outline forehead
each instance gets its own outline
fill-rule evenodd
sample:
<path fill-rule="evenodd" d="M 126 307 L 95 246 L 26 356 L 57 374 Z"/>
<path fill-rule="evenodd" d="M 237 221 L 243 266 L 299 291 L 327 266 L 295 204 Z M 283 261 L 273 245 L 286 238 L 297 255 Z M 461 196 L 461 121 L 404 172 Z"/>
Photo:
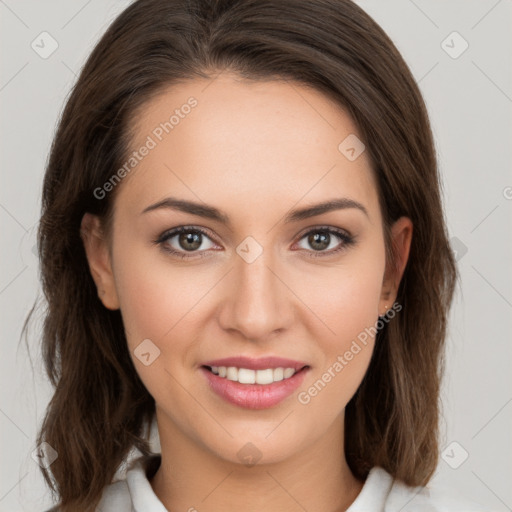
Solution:
<path fill-rule="evenodd" d="M 132 121 L 133 131 L 132 150 L 137 151 L 145 146 L 152 147 L 138 162 L 122 187 L 119 195 L 140 206 L 172 194 L 215 201 L 249 206 L 251 202 L 260 207 L 264 203 L 271 207 L 290 207 L 302 198 L 306 203 L 342 195 L 350 197 L 366 204 L 369 211 L 377 205 L 377 194 L 370 162 L 366 150 L 353 162 L 340 150 L 340 143 L 358 136 L 357 127 L 346 111 L 338 104 L 317 90 L 295 82 L 283 81 L 249 81 L 227 72 L 211 80 L 195 79 L 172 85 L 157 96 L 144 104 Z M 274 203 L 278 194 L 281 203 Z"/>

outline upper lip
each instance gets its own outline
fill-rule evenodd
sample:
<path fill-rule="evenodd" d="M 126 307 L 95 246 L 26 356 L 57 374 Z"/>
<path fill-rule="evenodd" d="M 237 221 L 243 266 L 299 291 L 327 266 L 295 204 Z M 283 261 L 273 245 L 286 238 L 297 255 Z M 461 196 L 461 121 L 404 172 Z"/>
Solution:
<path fill-rule="evenodd" d="M 307 366 L 307 363 L 295 360 L 278 357 L 270 356 L 258 358 L 253 358 L 242 356 L 238 356 L 236 357 L 222 358 L 205 362 L 202 366 L 230 367 L 245 368 L 255 370 L 282 368 L 293 368 L 296 372 Z"/>

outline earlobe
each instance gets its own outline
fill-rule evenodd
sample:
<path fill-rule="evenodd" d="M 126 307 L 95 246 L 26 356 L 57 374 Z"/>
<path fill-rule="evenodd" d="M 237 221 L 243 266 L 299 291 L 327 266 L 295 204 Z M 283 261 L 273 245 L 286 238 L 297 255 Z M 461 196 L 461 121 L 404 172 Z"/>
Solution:
<path fill-rule="evenodd" d="M 393 245 L 396 258 L 395 262 L 387 262 L 386 266 L 386 270 L 383 282 L 380 307 L 379 311 L 382 316 L 385 312 L 383 309 L 383 304 L 394 303 L 398 292 L 399 285 L 406 267 L 409 256 L 410 248 L 412 239 L 413 227 L 412 221 L 407 217 L 401 217 L 395 222 L 391 228 L 391 242 Z"/>
<path fill-rule="evenodd" d="M 111 264 L 108 246 L 102 231 L 100 218 L 87 212 L 82 219 L 80 232 L 89 266 L 89 269 L 98 291 L 98 296 L 106 308 L 113 310 L 119 309 L 119 302 L 115 286 L 115 282 Z"/>

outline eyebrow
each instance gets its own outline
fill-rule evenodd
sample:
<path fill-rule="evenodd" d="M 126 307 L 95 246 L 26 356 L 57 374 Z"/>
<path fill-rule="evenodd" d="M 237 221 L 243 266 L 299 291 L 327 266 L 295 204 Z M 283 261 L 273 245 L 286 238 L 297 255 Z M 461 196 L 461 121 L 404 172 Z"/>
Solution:
<path fill-rule="evenodd" d="M 172 209 L 211 219 L 219 222 L 228 226 L 232 225 L 231 224 L 228 216 L 216 208 L 205 204 L 195 202 L 171 197 L 166 198 L 145 208 L 141 214 L 160 209 Z M 361 211 L 369 218 L 368 210 L 359 202 L 349 198 L 338 198 L 302 208 L 290 211 L 284 218 L 284 223 L 288 223 L 295 222 L 336 210 L 347 209 L 357 209 Z"/>

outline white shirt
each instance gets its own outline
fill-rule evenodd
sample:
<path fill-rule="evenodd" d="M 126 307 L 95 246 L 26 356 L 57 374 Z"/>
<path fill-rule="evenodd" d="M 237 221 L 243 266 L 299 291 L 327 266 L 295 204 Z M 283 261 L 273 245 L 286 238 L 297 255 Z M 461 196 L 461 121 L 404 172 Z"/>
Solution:
<path fill-rule="evenodd" d="M 459 496 L 427 487 L 410 487 L 399 481 L 393 482 L 392 476 L 380 467 L 374 467 L 370 471 L 361 491 L 346 512 L 490 512 L 482 506 L 464 499 Z M 146 469 L 150 479 L 160 464 L 160 455 L 155 455 L 147 459 L 140 457 L 132 461 L 126 473 L 126 478 L 106 486 L 96 512 L 169 512 L 155 494 L 148 479 Z"/>

